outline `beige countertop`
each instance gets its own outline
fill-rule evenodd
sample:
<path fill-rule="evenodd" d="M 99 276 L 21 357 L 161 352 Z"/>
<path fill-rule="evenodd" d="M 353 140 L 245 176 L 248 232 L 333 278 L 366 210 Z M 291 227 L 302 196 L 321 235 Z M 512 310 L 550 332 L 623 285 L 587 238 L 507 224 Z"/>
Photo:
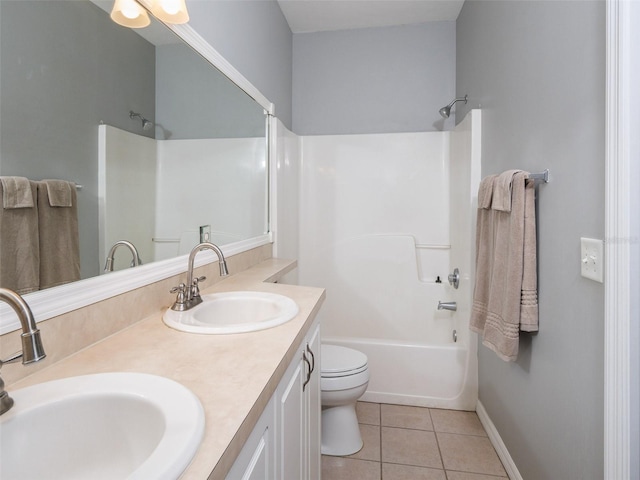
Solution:
<path fill-rule="evenodd" d="M 12 390 L 45 381 L 85 374 L 108 372 L 137 372 L 157 375 L 172 379 L 186 386 L 200 399 L 205 411 L 205 431 L 203 440 L 192 462 L 181 478 L 198 480 L 224 478 L 255 424 L 300 344 L 312 324 L 325 296 L 324 289 L 271 283 L 295 267 L 295 261 L 270 259 L 221 281 L 202 293 L 242 290 L 273 292 L 287 296 L 295 300 L 300 310 L 296 317 L 284 325 L 257 332 L 227 335 L 201 335 L 179 332 L 168 327 L 162 322 L 161 313 L 152 315 L 113 335 L 12 385 Z"/>

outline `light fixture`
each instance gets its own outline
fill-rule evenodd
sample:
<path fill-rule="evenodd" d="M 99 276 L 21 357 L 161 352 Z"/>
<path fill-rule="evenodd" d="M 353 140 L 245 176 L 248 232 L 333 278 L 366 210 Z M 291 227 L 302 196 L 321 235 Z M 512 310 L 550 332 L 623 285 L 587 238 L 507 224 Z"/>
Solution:
<path fill-rule="evenodd" d="M 150 21 L 147 10 L 151 12 L 155 17 L 164 22 L 170 24 L 183 24 L 189 22 L 189 17 L 186 5 L 185 0 L 115 0 L 111 14 L 111 18 L 117 23 L 124 26 L 132 28 L 141 28 L 149 25 Z"/>
<path fill-rule="evenodd" d="M 113 21 L 123 26 L 131 28 L 142 28 L 147 26 L 150 24 L 150 20 L 146 10 L 138 3 L 134 0 L 115 0 L 110 16 Z"/>
<path fill-rule="evenodd" d="M 186 5 L 185 0 L 150 0 L 150 9 L 153 15 L 163 22 L 173 24 L 183 24 L 189 22 L 189 17 Z"/>

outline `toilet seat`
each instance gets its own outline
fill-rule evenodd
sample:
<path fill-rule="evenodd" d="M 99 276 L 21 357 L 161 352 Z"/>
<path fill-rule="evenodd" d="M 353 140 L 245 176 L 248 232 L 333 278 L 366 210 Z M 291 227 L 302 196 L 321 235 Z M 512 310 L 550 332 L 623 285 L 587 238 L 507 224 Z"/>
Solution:
<path fill-rule="evenodd" d="M 345 347 L 334 345 L 329 345 L 321 344 L 321 377 L 326 378 L 337 378 L 355 375 L 366 371 L 368 367 L 366 355 L 361 352 Z"/>

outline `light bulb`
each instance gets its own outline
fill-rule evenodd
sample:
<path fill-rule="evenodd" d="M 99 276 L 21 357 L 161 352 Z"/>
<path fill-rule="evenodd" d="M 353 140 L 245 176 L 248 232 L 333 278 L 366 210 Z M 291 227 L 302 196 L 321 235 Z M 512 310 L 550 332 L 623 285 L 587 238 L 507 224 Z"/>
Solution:
<path fill-rule="evenodd" d="M 151 12 L 160 20 L 166 23 L 173 24 L 183 24 L 188 22 L 189 18 L 185 0 L 147 0 L 149 3 Z"/>
<path fill-rule="evenodd" d="M 124 0 L 122 3 L 122 7 L 121 11 L 124 16 L 129 19 L 136 19 L 140 15 L 140 11 L 141 7 L 133 0 Z"/>
<path fill-rule="evenodd" d="M 161 7 L 166 13 L 170 15 L 174 15 L 179 12 L 180 8 L 180 2 L 176 0 L 160 0 L 160 3 Z"/>
<path fill-rule="evenodd" d="M 149 16 L 144 8 L 134 0 L 115 0 L 111 15 L 112 20 L 123 26 L 131 28 L 142 28 L 148 26 L 150 22 Z"/>

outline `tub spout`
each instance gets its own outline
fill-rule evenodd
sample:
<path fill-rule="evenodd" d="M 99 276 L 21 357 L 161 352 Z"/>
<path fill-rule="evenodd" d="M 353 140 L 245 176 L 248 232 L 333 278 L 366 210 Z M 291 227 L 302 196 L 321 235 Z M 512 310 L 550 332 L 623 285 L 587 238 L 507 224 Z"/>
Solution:
<path fill-rule="evenodd" d="M 453 301 L 454 302 L 443 302 L 439 301 L 437 309 L 440 310 L 445 310 L 456 311 L 457 309 L 457 302 Z"/>

